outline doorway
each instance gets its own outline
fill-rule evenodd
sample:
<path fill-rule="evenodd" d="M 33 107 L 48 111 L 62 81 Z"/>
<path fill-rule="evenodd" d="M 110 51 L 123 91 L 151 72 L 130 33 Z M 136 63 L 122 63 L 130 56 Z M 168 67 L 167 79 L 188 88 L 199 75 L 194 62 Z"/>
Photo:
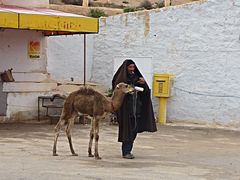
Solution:
<path fill-rule="evenodd" d="M 125 59 L 132 59 L 135 63 L 138 68 L 142 74 L 148 85 L 151 90 L 152 88 L 152 79 L 153 75 L 152 66 L 152 58 L 150 57 L 115 57 L 114 60 L 114 74 L 118 69 Z"/>

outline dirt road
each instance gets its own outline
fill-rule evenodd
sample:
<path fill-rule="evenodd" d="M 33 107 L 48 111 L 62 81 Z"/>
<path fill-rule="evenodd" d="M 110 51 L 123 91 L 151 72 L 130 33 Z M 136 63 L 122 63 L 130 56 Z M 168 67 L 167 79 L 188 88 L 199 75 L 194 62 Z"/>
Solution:
<path fill-rule="evenodd" d="M 135 159 L 129 160 L 121 158 L 120 149 L 120 143 L 117 142 L 117 126 L 102 124 L 100 130 L 99 152 L 103 159 L 97 160 L 87 157 L 88 136 L 89 132 L 89 125 L 81 125 L 77 124 L 74 128 L 73 137 L 74 150 L 80 155 L 76 157 L 70 155 L 67 139 L 64 132 L 59 138 L 58 145 L 58 157 L 52 156 L 53 134 L 53 129 L 54 125 L 44 124 L 0 124 L 0 180 L 51 180 L 92 179 L 97 180 L 114 179 L 128 179 L 133 180 L 137 179 L 156 180 L 162 179 L 167 180 L 223 179 L 225 180 L 240 179 L 240 132 L 203 128 L 189 128 L 164 126 L 158 127 L 158 132 L 154 133 L 143 133 L 138 135 L 134 148 Z"/>

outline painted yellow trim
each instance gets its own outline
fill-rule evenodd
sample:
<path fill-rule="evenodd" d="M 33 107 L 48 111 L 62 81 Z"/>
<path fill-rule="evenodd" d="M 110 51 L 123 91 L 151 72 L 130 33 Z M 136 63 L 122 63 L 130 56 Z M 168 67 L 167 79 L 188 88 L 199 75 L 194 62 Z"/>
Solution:
<path fill-rule="evenodd" d="M 9 12 L 1 12 L 0 10 L 0 28 L 18 28 L 18 14 Z"/>

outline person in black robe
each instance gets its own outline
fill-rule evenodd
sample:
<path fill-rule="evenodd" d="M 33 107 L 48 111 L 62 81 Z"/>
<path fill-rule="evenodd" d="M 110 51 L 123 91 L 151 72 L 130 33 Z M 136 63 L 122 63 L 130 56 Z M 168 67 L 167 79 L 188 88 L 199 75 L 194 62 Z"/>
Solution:
<path fill-rule="evenodd" d="M 138 69 L 135 63 L 130 59 L 126 59 L 116 72 L 112 80 L 112 88 L 114 89 L 118 83 L 123 82 L 134 86 L 140 87 L 144 89 L 143 91 L 138 91 L 134 94 L 127 94 L 124 99 L 123 103 L 119 110 L 116 113 L 118 124 L 119 126 L 118 141 L 122 143 L 122 154 L 123 158 L 132 159 L 135 157 L 131 152 L 133 147 L 133 144 L 137 134 L 145 131 L 149 132 L 153 132 L 157 131 L 153 110 L 151 99 L 151 93 L 148 85 L 145 81 L 142 75 Z"/>

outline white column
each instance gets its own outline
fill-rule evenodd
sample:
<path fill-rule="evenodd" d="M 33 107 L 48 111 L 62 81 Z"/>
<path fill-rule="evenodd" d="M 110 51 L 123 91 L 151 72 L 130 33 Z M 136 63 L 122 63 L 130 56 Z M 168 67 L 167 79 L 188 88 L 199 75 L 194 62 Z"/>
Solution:
<path fill-rule="evenodd" d="M 171 4 L 171 0 L 164 0 L 164 3 L 165 7 L 172 5 Z"/>
<path fill-rule="evenodd" d="M 84 7 L 88 7 L 89 1 L 90 0 L 83 0 L 83 2 L 82 6 Z"/>

